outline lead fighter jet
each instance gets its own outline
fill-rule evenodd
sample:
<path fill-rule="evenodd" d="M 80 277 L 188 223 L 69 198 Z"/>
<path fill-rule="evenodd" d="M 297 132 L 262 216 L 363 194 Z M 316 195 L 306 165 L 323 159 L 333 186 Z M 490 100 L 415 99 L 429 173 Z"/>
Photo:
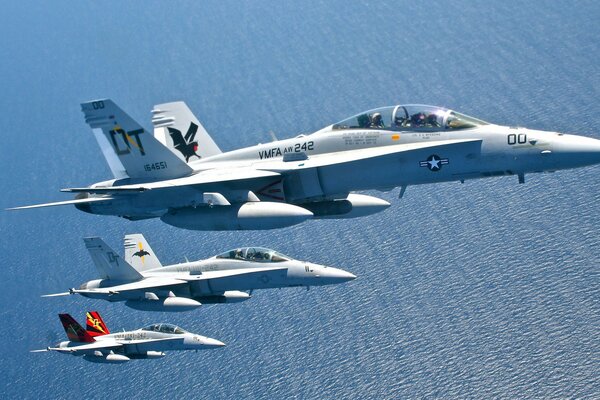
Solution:
<path fill-rule="evenodd" d="M 444 108 L 421 105 L 399 105 L 367 111 L 310 134 L 222 153 L 218 147 L 184 103 L 180 102 L 157 105 L 153 111 L 154 136 L 140 126 L 109 99 L 84 102 L 82 108 L 115 178 L 81 188 L 62 189 L 77 195 L 74 200 L 22 207 L 16 209 L 72 204 L 88 213 L 119 216 L 132 220 L 159 218 L 166 223 L 181 228 L 197 230 L 246 230 L 279 228 L 293 225 L 311 218 L 350 218 L 368 215 L 386 209 L 390 204 L 384 200 L 352 192 L 371 189 L 384 190 L 401 187 L 400 198 L 407 186 L 515 174 L 523 184 L 526 173 L 549 171 L 587 166 L 600 163 L 600 140 L 574 135 L 496 125 Z"/>
<path fill-rule="evenodd" d="M 203 303 L 234 303 L 244 301 L 251 297 L 245 290 L 292 287 L 308 287 L 341 283 L 356 279 L 355 275 L 340 269 L 296 260 L 272 250 L 258 247 L 238 248 L 205 260 L 163 266 L 141 234 L 125 235 L 125 259 L 123 259 L 99 238 L 84 238 L 85 244 L 102 278 L 83 283 L 77 290 L 43 296 L 50 297 L 77 294 L 87 297 L 115 302 L 124 301 L 126 306 L 143 311 L 187 311 L 197 308 Z"/>
<path fill-rule="evenodd" d="M 110 332 L 98 312 L 91 311 L 86 313 L 86 331 L 82 328 L 80 324 L 68 314 L 58 314 L 69 341 L 62 341 L 54 347 L 48 347 L 42 350 L 33 350 L 32 352 L 54 351 L 77 356 L 82 356 L 84 360 L 97 363 L 122 363 L 135 359 L 153 359 L 165 357 L 164 351 L 173 350 L 190 350 L 211 349 L 226 346 L 221 341 L 188 332 L 172 324 L 154 324 L 137 330 L 114 333 Z"/>

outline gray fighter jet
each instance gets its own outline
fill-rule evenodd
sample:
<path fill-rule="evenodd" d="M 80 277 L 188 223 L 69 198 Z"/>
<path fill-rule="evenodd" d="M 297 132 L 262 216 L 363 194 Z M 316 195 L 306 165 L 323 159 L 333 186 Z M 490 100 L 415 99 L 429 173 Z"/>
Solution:
<path fill-rule="evenodd" d="M 77 294 L 90 298 L 101 299 L 113 302 L 124 301 L 126 306 L 143 311 L 187 311 L 197 308 L 203 303 L 234 303 L 249 299 L 251 295 L 246 292 L 258 289 L 293 287 L 307 287 L 341 283 L 356 279 L 355 275 L 340 269 L 296 260 L 270 249 L 256 247 L 238 248 L 205 260 L 162 266 L 155 254 L 141 234 L 125 235 L 126 256 L 124 260 L 99 238 L 84 238 L 85 244 L 102 278 L 82 284 L 79 289 L 72 289 L 67 292 L 42 296 L 49 297 Z"/>
<path fill-rule="evenodd" d="M 322 129 L 312 134 L 222 153 L 185 104 L 180 102 L 157 105 L 153 110 L 154 136 L 134 121 L 109 99 L 83 103 L 82 108 L 115 178 L 83 188 L 62 189 L 77 194 L 73 200 L 16 208 L 28 208 L 69 204 L 89 213 L 120 216 L 132 220 L 158 217 L 167 224 L 187 229 L 202 230 L 245 230 L 278 228 L 296 224 L 311 218 L 350 218 L 368 215 L 386 209 L 390 204 L 382 199 L 351 192 L 370 189 L 385 190 L 401 187 L 400 198 L 408 185 L 413 185 L 507 175 L 517 175 L 520 183 L 524 182 L 526 173 L 549 171 L 587 166 L 600 163 L 600 139 L 491 124 L 445 108 L 421 105 L 399 105 L 367 111 Z"/>
<path fill-rule="evenodd" d="M 84 360 L 99 363 L 123 363 L 135 359 L 153 359 L 165 357 L 164 351 L 177 350 L 190 350 L 211 349 L 225 346 L 225 344 L 217 340 L 188 332 L 172 324 L 153 324 L 137 330 L 120 332 L 111 334 L 98 312 L 92 311 L 86 313 L 86 331 L 82 328 L 80 324 L 68 314 L 58 314 L 69 341 L 61 342 L 55 346 L 40 350 L 33 350 L 32 352 L 56 351 L 61 353 L 82 356 Z"/>

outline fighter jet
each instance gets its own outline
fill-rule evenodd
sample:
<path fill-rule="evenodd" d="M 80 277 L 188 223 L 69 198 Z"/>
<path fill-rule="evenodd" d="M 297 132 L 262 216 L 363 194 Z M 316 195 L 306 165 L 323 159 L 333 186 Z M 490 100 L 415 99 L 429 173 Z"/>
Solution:
<path fill-rule="evenodd" d="M 492 124 L 446 108 L 422 105 L 397 105 L 364 112 L 310 134 L 222 153 L 186 105 L 180 102 L 157 105 L 153 110 L 154 136 L 133 120 L 109 99 L 82 103 L 82 109 L 115 178 L 81 188 L 62 189 L 77 194 L 73 200 L 16 208 L 28 208 L 72 204 L 83 211 L 95 214 L 120 216 L 132 220 L 159 218 L 166 223 L 181 228 L 197 230 L 249 230 L 282 228 L 313 218 L 355 218 L 382 211 L 391 204 L 383 200 L 353 192 L 372 189 L 386 191 L 400 186 L 400 198 L 408 186 L 413 185 L 508 175 L 516 175 L 520 184 L 525 182 L 525 174 L 588 166 L 600 163 L 600 140 L 579 136 Z"/>
<path fill-rule="evenodd" d="M 355 275 L 340 269 L 297 260 L 272 250 L 259 247 L 251 247 L 234 249 L 205 260 L 164 266 L 160 262 L 142 234 L 125 235 L 125 259 L 123 259 L 99 238 L 85 238 L 84 241 L 100 274 L 100 279 L 93 280 L 81 285 L 79 289 L 72 289 L 66 292 L 42 296 L 49 297 L 77 294 L 90 298 L 101 299 L 113 302 L 124 301 L 127 307 L 144 311 L 186 311 L 198 308 L 201 304 L 232 303 L 244 301 L 252 297 L 246 292 L 258 289 L 293 287 L 307 287 L 341 283 L 356 279 Z"/>
<path fill-rule="evenodd" d="M 153 324 L 137 330 L 120 332 L 111 334 L 98 312 L 92 311 L 86 313 L 86 331 L 82 328 L 80 324 L 68 314 L 58 314 L 69 341 L 61 342 L 55 346 L 40 350 L 33 350 L 32 352 L 56 351 L 61 353 L 82 356 L 84 360 L 97 363 L 124 363 L 134 359 L 153 359 L 165 357 L 164 351 L 173 350 L 189 350 L 212 349 L 226 346 L 220 341 L 188 332 L 175 325 L 165 323 L 159 324 Z"/>

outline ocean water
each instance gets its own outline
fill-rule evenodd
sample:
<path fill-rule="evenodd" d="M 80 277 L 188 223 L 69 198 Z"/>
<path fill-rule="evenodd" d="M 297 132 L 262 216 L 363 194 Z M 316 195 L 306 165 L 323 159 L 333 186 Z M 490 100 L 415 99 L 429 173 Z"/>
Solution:
<path fill-rule="evenodd" d="M 180 230 L 155 220 L 136 222 L 84 214 L 71 207 L 0 213 L 0 397 L 5 398 L 322 398 L 600 398 L 600 278 L 599 274 L 600 166 L 546 174 L 528 175 L 526 184 L 518 186 L 516 177 L 410 187 L 402 200 L 397 191 L 368 193 L 393 202 L 386 212 L 356 220 L 313 221 L 286 229 L 262 232 L 199 232 Z M 153 104 L 184 99 L 224 151 L 270 140 L 269 130 L 282 138 L 313 131 L 366 109 L 400 103 L 423 103 L 449 107 L 494 123 L 581 134 L 600 139 L 598 109 L 600 97 L 599 2 L 587 1 L 488 2 L 459 0 L 426 2 L 266 2 L 262 1 L 146 2 L 24 2 L 5 4 L 0 15 L 0 102 L 3 119 L 0 152 L 0 208 L 70 198 L 57 190 L 109 179 L 111 174 L 79 109 L 79 102 L 109 96 L 147 127 Z M 354 282 L 324 288 L 257 291 L 249 302 L 230 305 L 207 305 L 194 312 L 175 314 L 138 312 L 124 306 L 75 297 L 43 299 L 39 295 L 63 291 L 97 276 L 81 238 L 97 234 L 121 252 L 123 234 L 141 231 L 164 263 L 204 258 L 236 246 L 263 245 L 301 259 L 344 268 L 359 276 Z M 215 351 L 171 353 L 162 360 L 135 361 L 122 365 L 98 365 L 60 354 L 34 354 L 30 351 L 65 339 L 56 314 L 66 311 L 81 320 L 88 309 L 100 310 L 111 330 L 134 329 L 153 322 L 171 322 L 195 332 L 224 341 L 229 346 Z"/>

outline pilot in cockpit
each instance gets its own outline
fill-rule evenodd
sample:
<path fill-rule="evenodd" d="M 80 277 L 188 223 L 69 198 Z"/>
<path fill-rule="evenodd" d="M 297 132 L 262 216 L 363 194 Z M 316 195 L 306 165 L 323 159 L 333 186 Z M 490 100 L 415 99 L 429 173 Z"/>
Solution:
<path fill-rule="evenodd" d="M 372 114 L 371 119 L 370 127 L 373 128 L 383 128 L 385 127 L 383 121 L 382 122 L 382 117 L 380 113 L 377 112 Z"/>
<path fill-rule="evenodd" d="M 400 116 L 396 116 L 394 120 L 394 123 L 397 128 L 401 128 L 407 126 L 407 118 Z"/>
<path fill-rule="evenodd" d="M 411 117 L 411 125 L 414 127 L 419 127 L 424 126 L 426 122 L 426 118 L 424 113 L 420 112 L 419 113 L 413 114 Z"/>
<path fill-rule="evenodd" d="M 426 119 L 426 125 L 429 127 L 439 127 L 441 126 L 439 122 L 438 123 L 437 115 L 433 113 L 431 114 L 429 114 Z"/>

